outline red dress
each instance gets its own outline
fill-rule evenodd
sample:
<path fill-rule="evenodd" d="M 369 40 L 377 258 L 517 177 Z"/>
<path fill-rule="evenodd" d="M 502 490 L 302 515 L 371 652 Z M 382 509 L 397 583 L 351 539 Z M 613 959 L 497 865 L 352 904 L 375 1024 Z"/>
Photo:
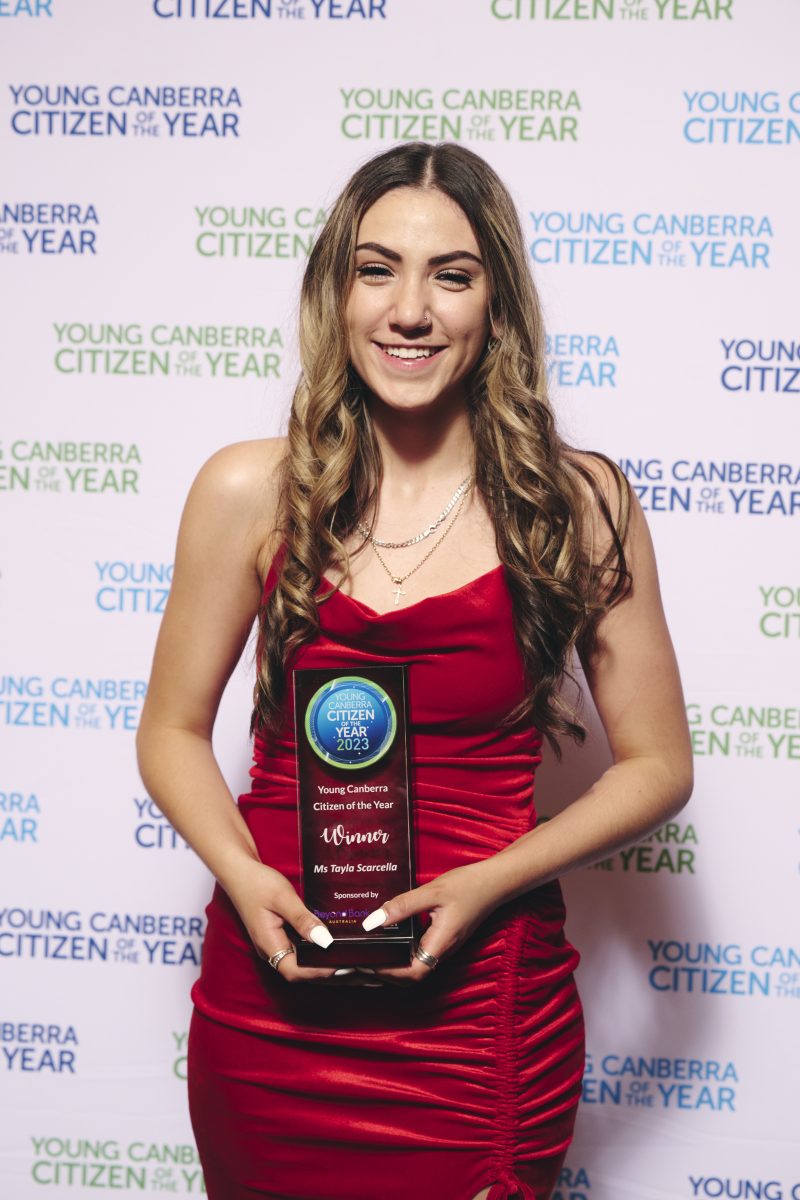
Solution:
<path fill-rule="evenodd" d="M 189 1084 L 191 1116 L 211 1200 L 469 1200 L 487 1186 L 492 1200 L 547 1200 L 572 1133 L 584 1062 L 582 1013 L 572 974 L 579 957 L 564 937 L 562 892 L 555 881 L 497 909 L 461 948 L 414 988 L 341 988 L 288 984 L 256 955 L 237 913 L 219 886 L 210 902 L 201 976 L 193 988 L 194 1013 L 189 1037 Z M 420 885 L 453 867 L 487 858 L 517 838 L 534 824 L 533 778 L 542 739 L 532 727 L 510 731 L 499 722 L 523 694 L 523 671 L 512 628 L 511 599 L 501 566 L 454 591 L 382 615 L 339 592 L 320 603 L 320 634 L 297 655 L 295 666 L 351 669 L 356 664 L 408 663 L 417 880 Z M 251 791 L 238 802 L 263 859 L 299 886 L 292 690 L 281 735 L 255 741 Z"/>

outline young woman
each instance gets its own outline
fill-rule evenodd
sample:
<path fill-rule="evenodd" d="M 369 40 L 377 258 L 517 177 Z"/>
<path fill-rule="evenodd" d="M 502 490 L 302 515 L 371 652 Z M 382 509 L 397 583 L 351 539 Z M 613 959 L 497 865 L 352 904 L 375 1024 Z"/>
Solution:
<path fill-rule="evenodd" d="M 547 1200 L 570 1141 L 583 1070 L 583 1018 L 572 975 L 578 955 L 564 938 L 559 876 L 645 836 L 674 814 L 691 793 L 691 759 L 679 678 L 661 605 L 651 544 L 642 514 L 619 471 L 604 457 L 573 452 L 558 439 L 547 400 L 542 321 L 513 204 L 491 167 L 462 146 L 410 144 L 383 153 L 358 171 L 339 197 L 307 263 L 301 302 L 302 377 L 295 393 L 287 439 L 229 445 L 204 464 L 190 492 L 179 534 L 174 577 L 138 738 L 141 772 L 151 795 L 216 876 L 189 1044 L 190 1109 L 211 1200 L 265 1197 L 310 1200 Z M 366 923 L 371 928 L 413 913 L 430 917 L 408 966 L 367 971 L 298 967 L 293 948 L 298 937 L 329 946 L 332 934 L 300 900 L 291 679 L 295 667 L 346 667 L 356 664 L 408 663 L 418 887 L 385 903 Z M 533 781 L 543 739 L 583 733 L 556 690 L 577 651 L 613 753 L 613 764 L 585 795 L 547 823 L 534 828 Z M 211 736 L 219 699 L 258 616 L 252 791 L 234 804 L 212 753 Z"/>

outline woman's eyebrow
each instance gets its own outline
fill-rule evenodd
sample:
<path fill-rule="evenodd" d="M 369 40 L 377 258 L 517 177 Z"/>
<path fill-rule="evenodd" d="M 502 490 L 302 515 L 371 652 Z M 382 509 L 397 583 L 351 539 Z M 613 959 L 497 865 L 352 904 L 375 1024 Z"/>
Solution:
<path fill-rule="evenodd" d="M 430 266 L 441 266 L 462 259 L 468 259 L 482 266 L 482 262 L 479 257 L 466 250 L 456 250 L 445 254 L 432 257 L 427 261 Z M 356 245 L 356 251 L 363 250 L 375 252 L 392 261 L 401 262 L 403 257 L 396 252 L 378 243 L 368 242 Z"/>

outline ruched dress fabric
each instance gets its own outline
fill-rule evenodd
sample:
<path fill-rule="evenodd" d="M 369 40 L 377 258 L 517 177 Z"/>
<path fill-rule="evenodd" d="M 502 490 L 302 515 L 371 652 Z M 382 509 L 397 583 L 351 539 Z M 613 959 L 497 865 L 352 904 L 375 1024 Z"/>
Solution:
<path fill-rule="evenodd" d="M 191 1115 L 210 1200 L 469 1200 L 488 1186 L 490 1200 L 547 1200 L 572 1135 L 584 1064 L 582 1011 L 572 974 L 579 956 L 564 937 L 562 892 L 556 881 L 500 907 L 424 981 L 412 987 L 342 987 L 287 983 L 257 956 L 238 915 L 219 885 L 210 904 L 201 975 L 191 992 L 195 1007 L 189 1035 L 189 1087 Z M 533 727 L 504 728 L 502 719 L 523 695 L 523 669 L 513 632 L 511 601 L 502 565 L 454 591 L 380 614 L 321 581 L 319 635 L 299 651 L 293 666 L 353 669 L 361 665 L 409 663 L 410 741 L 418 884 L 495 854 L 534 825 L 533 780 L 542 740 Z M 238 802 L 263 859 L 299 887 L 294 726 L 290 689 L 281 733 L 255 740 L 251 791 Z"/>

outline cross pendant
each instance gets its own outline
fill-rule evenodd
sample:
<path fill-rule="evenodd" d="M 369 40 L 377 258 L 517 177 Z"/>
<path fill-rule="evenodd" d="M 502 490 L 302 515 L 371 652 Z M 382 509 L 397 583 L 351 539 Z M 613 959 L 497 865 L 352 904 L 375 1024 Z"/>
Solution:
<path fill-rule="evenodd" d="M 394 589 L 394 605 L 397 606 L 399 602 L 400 597 L 406 595 L 405 591 L 401 587 L 399 581 Z"/>

